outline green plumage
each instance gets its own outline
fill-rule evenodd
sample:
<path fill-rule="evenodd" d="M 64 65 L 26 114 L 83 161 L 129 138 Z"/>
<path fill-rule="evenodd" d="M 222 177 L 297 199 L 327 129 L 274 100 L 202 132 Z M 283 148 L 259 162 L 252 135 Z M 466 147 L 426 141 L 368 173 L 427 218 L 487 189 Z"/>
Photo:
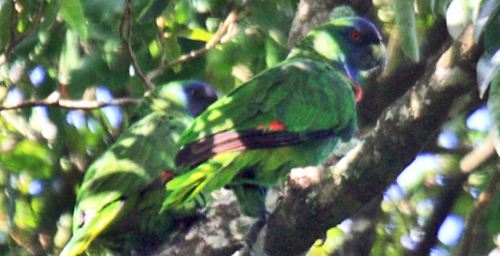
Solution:
<path fill-rule="evenodd" d="M 177 143 L 183 130 L 192 122 L 193 118 L 189 112 L 192 101 L 186 93 L 185 88 L 192 85 L 192 81 L 170 83 L 156 88 L 137 109 L 134 123 L 122 133 L 115 143 L 100 157 L 89 166 L 77 195 L 77 203 L 74 211 L 73 224 L 73 236 L 64 249 L 61 255 L 78 255 L 84 252 L 94 239 L 107 236 L 109 241 L 114 241 L 122 253 L 127 253 L 137 245 L 144 246 L 150 244 L 157 243 L 165 238 L 173 225 L 174 218 L 181 217 L 185 213 L 168 211 L 158 215 L 161 205 L 161 201 L 166 195 L 164 188 L 164 182 L 161 177 L 164 171 L 175 172 L 174 158 L 178 150 Z M 203 95 L 206 85 L 196 82 L 199 87 L 201 96 L 208 100 L 204 104 L 203 108 L 215 99 L 216 95 Z"/>
<path fill-rule="evenodd" d="M 252 184 L 259 186 L 271 186 L 281 182 L 292 167 L 320 164 L 330 154 L 339 138 L 347 139 L 352 135 L 356 120 L 355 96 L 353 90 L 353 81 L 357 81 L 357 72 L 354 68 L 373 68 L 375 64 L 366 63 L 366 61 L 379 60 L 379 56 L 373 56 L 371 49 L 372 44 L 380 47 L 380 39 L 375 27 L 365 20 L 357 18 L 344 18 L 332 21 L 309 33 L 307 37 L 294 48 L 287 59 L 275 66 L 264 71 L 213 104 L 193 122 L 191 126 L 184 132 L 179 142 L 188 153 L 180 156 L 179 163 L 187 162 L 196 163 L 193 167 L 187 164 L 186 173 L 175 178 L 167 184 L 167 189 L 170 193 L 164 203 L 164 209 L 179 206 L 194 199 L 201 192 L 209 192 L 227 185 L 240 187 L 234 190 L 239 194 L 238 198 L 258 198 L 261 194 L 255 189 L 251 192 L 257 196 L 243 195 L 244 187 Z M 371 48 L 366 53 L 365 59 L 349 61 L 356 48 L 347 36 L 357 28 L 369 30 L 370 41 L 361 46 Z M 263 211 L 254 211 L 256 203 L 243 201 L 243 212 L 252 215 L 261 215 Z M 232 134 L 238 133 L 242 146 L 230 148 L 238 139 L 224 139 L 224 134 Z M 212 141 L 211 150 L 216 155 L 205 155 L 198 153 Z M 328 131 L 330 135 L 320 137 L 313 135 L 322 131 Z M 287 140 L 277 139 L 286 135 L 292 138 Z M 201 163 L 190 160 L 199 157 Z"/>

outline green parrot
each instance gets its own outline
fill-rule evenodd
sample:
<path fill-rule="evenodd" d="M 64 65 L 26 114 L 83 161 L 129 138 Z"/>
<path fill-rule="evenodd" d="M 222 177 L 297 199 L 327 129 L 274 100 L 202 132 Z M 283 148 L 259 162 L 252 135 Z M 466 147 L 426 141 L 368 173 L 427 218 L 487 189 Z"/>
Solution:
<path fill-rule="evenodd" d="M 304 39 L 297 43 L 285 60 L 272 67 L 265 70 L 214 103 L 196 119 L 182 135 L 178 143 L 183 147 L 175 158 L 179 171 L 183 173 L 167 183 L 166 187 L 169 193 L 164 202 L 162 209 L 173 209 L 193 200 L 202 192 L 207 193 L 228 185 L 233 189 L 240 203 L 243 214 L 259 217 L 265 215 L 264 199 L 266 187 L 273 186 L 283 181 L 290 169 L 294 167 L 320 164 L 332 151 L 339 139 L 347 140 L 353 135 L 356 125 L 356 102 L 362 98 L 362 90 L 359 83 L 360 72 L 374 69 L 385 64 L 385 51 L 379 30 L 369 21 L 359 17 L 343 17 L 328 22 L 309 32 Z"/>
<path fill-rule="evenodd" d="M 209 105 L 217 99 L 217 95 L 214 89 L 207 84 L 197 81 L 176 81 L 157 87 L 144 100 L 136 110 L 131 126 L 121 134 L 117 140 L 108 150 L 89 166 L 77 195 L 77 202 L 74 210 L 73 225 L 73 236 L 64 248 L 61 254 L 65 256 L 82 254 L 87 249 L 94 239 L 108 234 L 112 237 L 125 234 L 138 244 L 147 244 L 157 239 L 163 239 L 169 230 L 175 217 L 171 212 L 165 212 L 159 215 L 162 201 L 166 195 L 164 185 L 175 173 L 174 157 L 178 151 L 177 142 L 184 129 Z M 124 244 L 120 244 L 121 249 L 126 250 Z"/>

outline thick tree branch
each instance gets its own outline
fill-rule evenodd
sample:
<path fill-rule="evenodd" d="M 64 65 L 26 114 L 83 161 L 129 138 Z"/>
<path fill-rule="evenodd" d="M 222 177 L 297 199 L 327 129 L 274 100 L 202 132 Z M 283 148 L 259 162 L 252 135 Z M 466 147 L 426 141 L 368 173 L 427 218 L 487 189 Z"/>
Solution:
<path fill-rule="evenodd" d="M 178 235 L 173 241 L 166 244 L 153 255 L 162 256 L 173 256 L 196 255 L 212 256 L 231 255 L 240 249 L 244 246 L 243 242 L 247 231 L 254 221 L 254 219 L 243 216 L 240 212 L 234 194 L 228 190 L 221 190 L 214 192 L 215 202 L 208 207 L 205 214 L 206 217 L 199 220 Z"/>
<path fill-rule="evenodd" d="M 381 115 L 376 126 L 363 143 L 352 150 L 336 165 L 325 170 L 317 167 L 317 172 L 299 172 L 292 170 L 281 203 L 271 216 L 268 223 L 265 245 L 266 252 L 270 255 L 297 255 L 307 250 L 315 239 L 322 236 L 327 229 L 338 224 L 347 217 L 351 216 L 374 197 L 381 194 L 386 188 L 415 157 L 418 152 L 447 119 L 453 104 L 457 98 L 471 91 L 475 83 L 470 77 L 475 77 L 474 69 L 479 53 L 472 37 L 472 29 L 468 28 L 459 40 L 443 53 L 435 65 L 429 65 L 423 76 L 413 88 Z"/>
<path fill-rule="evenodd" d="M 140 103 L 141 99 L 129 98 L 119 98 L 106 101 L 79 100 L 61 99 L 58 94 L 53 94 L 47 98 L 43 99 L 31 99 L 25 100 L 21 102 L 13 104 L 7 104 L 0 107 L 0 111 L 7 110 L 38 106 L 46 106 L 57 107 L 67 109 L 77 109 L 88 110 L 93 109 L 100 108 L 111 105 L 121 105 L 136 104 Z"/>

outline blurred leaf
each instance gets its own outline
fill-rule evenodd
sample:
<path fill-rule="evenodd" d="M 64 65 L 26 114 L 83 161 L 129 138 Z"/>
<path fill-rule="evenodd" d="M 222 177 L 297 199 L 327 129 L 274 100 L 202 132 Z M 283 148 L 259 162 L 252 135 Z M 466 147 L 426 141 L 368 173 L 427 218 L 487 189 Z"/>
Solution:
<path fill-rule="evenodd" d="M 498 24 L 498 18 L 499 18 L 498 14 L 500 10 L 500 1 L 496 0 L 485 0 L 481 6 L 479 12 L 478 16 L 475 22 L 474 23 L 474 38 L 477 43 L 479 39 L 482 34 L 485 27 L 491 22 L 497 20 L 497 26 Z"/>
<path fill-rule="evenodd" d="M 45 146 L 31 140 L 25 139 L 17 144 L 11 151 L 3 152 L 0 156 L 0 160 L 7 169 L 12 172 L 25 172 L 30 174 L 34 178 L 47 178 L 51 176 L 54 170 L 52 168 L 51 151 Z"/>
<path fill-rule="evenodd" d="M 167 6 L 169 2 L 168 0 L 150 0 L 148 3 L 142 10 L 138 16 L 137 19 L 139 23 L 144 23 L 148 22 L 153 21 L 164 11 Z"/>
<path fill-rule="evenodd" d="M 181 48 L 177 39 L 176 37 L 170 36 L 165 39 L 164 42 L 166 54 L 166 58 L 168 62 L 172 61 L 178 58 L 181 54 Z M 181 69 L 181 65 L 176 65 L 172 68 L 175 72 L 179 72 Z"/>
<path fill-rule="evenodd" d="M 431 0 L 431 7 L 433 15 L 438 16 L 436 15 L 446 16 L 446 11 L 448 7 L 449 3 L 453 0 Z"/>
<path fill-rule="evenodd" d="M 413 8 L 413 0 L 394 0 L 395 10 L 395 18 L 401 42 L 401 47 L 405 55 L 414 62 L 418 62 L 420 58 L 419 45 L 417 37 L 416 24 L 415 12 Z"/>
<path fill-rule="evenodd" d="M 64 85 L 68 85 L 71 79 L 71 71 L 77 67 L 79 63 L 80 58 L 79 57 L 79 42 L 77 34 L 71 30 L 67 30 L 66 33 L 65 41 L 59 60 L 59 75 L 58 73 L 59 82 Z"/>
<path fill-rule="evenodd" d="M 87 40 L 88 31 L 86 18 L 85 17 L 82 4 L 81 4 L 80 0 L 63 0 L 60 8 L 59 13 L 61 16 L 71 28 L 78 32 L 78 33 L 83 40 Z"/>
<path fill-rule="evenodd" d="M 11 1 L 3 1 L 1 2 L 0 3 L 0 48 L 2 48 L 6 46 L 9 40 L 10 36 L 11 16 L 11 12 L 12 8 Z"/>
<path fill-rule="evenodd" d="M 270 67 L 276 64 L 282 60 L 286 56 L 284 47 L 282 47 L 273 40 L 274 39 L 268 38 L 265 41 L 266 63 L 267 67 Z"/>
<path fill-rule="evenodd" d="M 462 33 L 465 28 L 474 21 L 477 16 L 479 9 L 481 1 L 473 0 L 453 0 L 448 7 L 446 14 L 446 19 L 448 31 L 453 39 L 457 39 Z"/>
<path fill-rule="evenodd" d="M 16 226 L 20 228 L 25 230 L 28 229 L 32 229 L 36 228 L 38 222 L 37 217 L 34 211 L 27 200 L 24 198 L 22 199 L 20 198 L 16 200 L 15 205 L 15 209 L 14 222 Z"/>
<path fill-rule="evenodd" d="M 325 240 L 318 239 L 313 245 L 310 249 L 306 255 L 309 256 L 323 256 L 336 255 L 335 251 L 339 249 L 344 241 L 345 235 L 341 228 L 335 227 L 328 230 Z"/>
<path fill-rule="evenodd" d="M 489 50 L 484 52 L 480 58 L 477 65 L 476 69 L 477 73 L 478 87 L 480 94 L 481 99 L 487 90 L 490 83 L 496 75 L 497 77 L 500 70 L 500 48 L 496 49 Z"/>
<path fill-rule="evenodd" d="M 344 17 L 357 16 L 356 12 L 349 6 L 345 5 L 340 5 L 342 6 L 335 7 L 332 11 L 330 15 L 330 19 L 332 19 Z"/>
<path fill-rule="evenodd" d="M 494 142 L 497 153 L 500 157 L 500 75 L 498 71 L 492 80 L 489 95 L 488 103 L 488 107 L 492 115 L 493 123 L 493 128 L 492 126 L 494 137 Z"/>
<path fill-rule="evenodd" d="M 213 34 L 203 29 L 199 28 L 194 28 L 196 29 L 188 30 L 184 30 L 178 33 L 177 35 L 180 37 L 181 37 L 192 40 L 201 41 L 207 42 L 212 38 Z"/>

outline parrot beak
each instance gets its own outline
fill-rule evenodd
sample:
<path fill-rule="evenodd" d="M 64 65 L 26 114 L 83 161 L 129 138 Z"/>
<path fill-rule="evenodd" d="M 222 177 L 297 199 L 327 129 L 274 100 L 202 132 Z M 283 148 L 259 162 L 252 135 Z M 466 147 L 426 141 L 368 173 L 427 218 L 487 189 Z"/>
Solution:
<path fill-rule="evenodd" d="M 345 72 L 347 75 L 347 79 L 350 81 L 353 88 L 355 94 L 355 98 L 356 102 L 357 103 L 361 101 L 363 96 L 363 89 L 360 82 L 358 80 L 357 75 L 358 77 L 358 72 L 357 72 L 353 69 L 351 69 L 345 62 L 344 64 L 344 68 Z"/>
<path fill-rule="evenodd" d="M 360 77 L 365 78 L 371 76 L 375 76 L 382 73 L 385 69 L 387 65 L 386 50 L 385 46 L 382 44 L 378 44 L 371 46 L 371 54 L 363 60 L 361 71 L 351 67 L 348 63 L 344 62 L 344 70 L 352 84 L 355 94 L 355 98 L 357 103 L 361 101 L 363 97 L 363 89 L 359 80 Z"/>
<path fill-rule="evenodd" d="M 371 47 L 372 53 L 372 65 L 371 63 L 372 68 L 368 70 L 367 69 L 368 73 L 373 74 L 373 73 L 380 74 L 386 69 L 387 65 L 387 54 L 386 47 L 382 44 L 377 44 L 379 45 L 374 45 Z"/>

